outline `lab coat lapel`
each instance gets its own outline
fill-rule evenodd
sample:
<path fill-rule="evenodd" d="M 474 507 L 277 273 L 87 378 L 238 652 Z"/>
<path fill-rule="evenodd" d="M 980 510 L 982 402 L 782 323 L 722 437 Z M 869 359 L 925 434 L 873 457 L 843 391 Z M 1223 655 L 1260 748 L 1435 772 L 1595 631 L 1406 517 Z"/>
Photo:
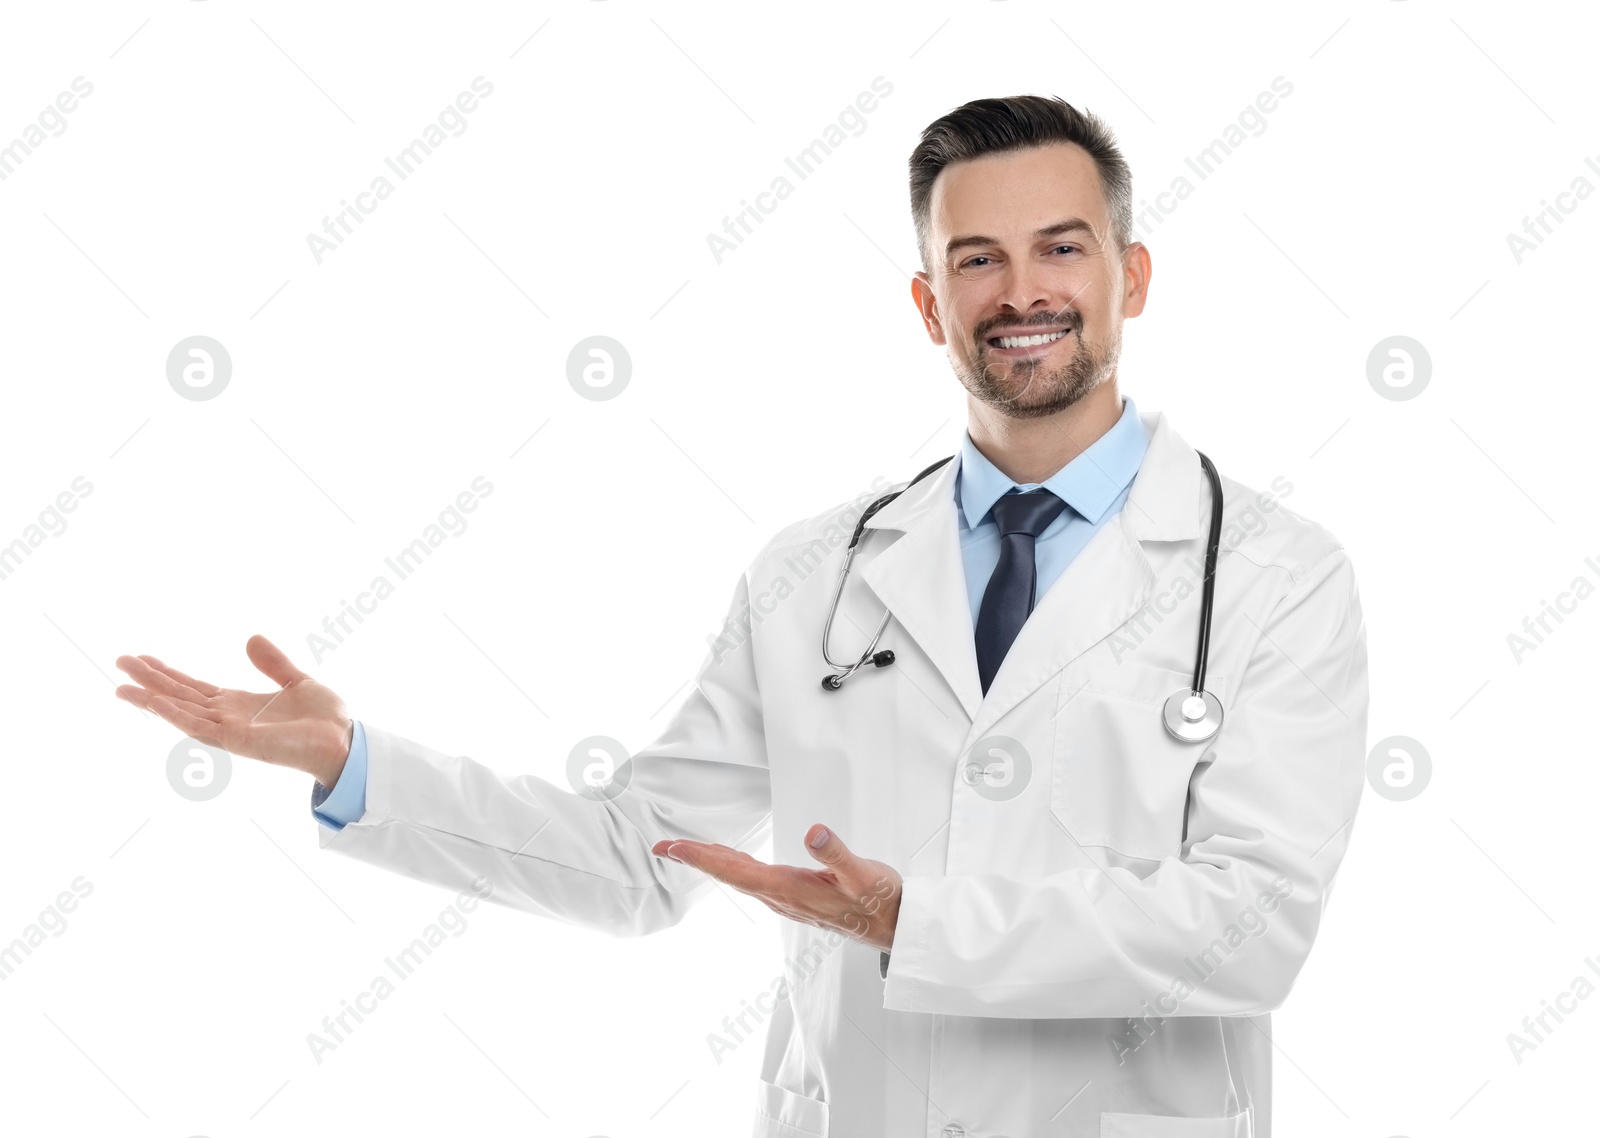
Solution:
<path fill-rule="evenodd" d="M 882 542 L 884 537 L 871 538 L 872 530 L 899 531 L 899 536 L 861 566 L 861 577 L 930 659 L 970 719 L 976 716 L 982 698 L 964 569 L 960 553 L 954 492 L 955 458 L 901 494 L 867 521 L 862 542 Z"/>
<path fill-rule="evenodd" d="M 1210 506 L 1209 491 L 1194 450 L 1171 429 L 1163 412 L 1140 415 L 1151 440 L 1122 510 L 1099 529 L 1045 593 L 1016 638 L 985 696 L 978 676 L 969 601 L 957 529 L 954 458 L 895 499 L 866 522 L 866 530 L 898 531 L 899 536 L 869 560 L 859 560 L 861 577 L 928 656 L 971 719 L 968 745 L 1051 677 L 1138 612 L 1151 595 L 1156 575 L 1140 543 L 1190 539 L 1200 534 Z"/>
<path fill-rule="evenodd" d="M 981 704 L 967 740 L 968 745 L 1046 681 L 1130 619 L 1150 600 L 1156 576 L 1141 542 L 1190 539 L 1200 534 L 1210 495 L 1197 455 L 1169 426 L 1163 412 L 1139 416 L 1150 436 L 1147 450 L 1122 509 L 1093 535 L 1039 600 L 1009 650 Z"/>

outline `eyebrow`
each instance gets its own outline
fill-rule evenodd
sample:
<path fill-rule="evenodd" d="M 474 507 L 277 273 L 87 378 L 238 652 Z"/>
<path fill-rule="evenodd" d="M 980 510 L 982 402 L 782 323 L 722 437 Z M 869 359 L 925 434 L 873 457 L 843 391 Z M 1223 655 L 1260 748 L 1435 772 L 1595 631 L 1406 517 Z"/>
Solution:
<path fill-rule="evenodd" d="M 1084 232 L 1093 237 L 1097 237 L 1094 227 L 1084 220 L 1077 218 L 1070 218 L 1039 229 L 1034 232 L 1034 240 L 1043 240 L 1074 232 Z M 999 238 L 983 235 L 969 235 L 952 238 L 946 245 L 946 257 L 961 249 L 977 246 L 992 246 L 1000 244 Z"/>

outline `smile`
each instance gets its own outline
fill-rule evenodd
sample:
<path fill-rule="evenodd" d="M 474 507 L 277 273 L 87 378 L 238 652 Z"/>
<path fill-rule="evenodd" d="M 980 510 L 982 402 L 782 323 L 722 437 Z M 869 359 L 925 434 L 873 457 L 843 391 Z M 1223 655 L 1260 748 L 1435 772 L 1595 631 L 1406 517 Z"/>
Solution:
<path fill-rule="evenodd" d="M 1036 347 L 1050 344 L 1068 335 L 1070 330 L 1031 335 L 991 337 L 987 342 L 991 347 L 1003 349 L 1012 349 Z"/>

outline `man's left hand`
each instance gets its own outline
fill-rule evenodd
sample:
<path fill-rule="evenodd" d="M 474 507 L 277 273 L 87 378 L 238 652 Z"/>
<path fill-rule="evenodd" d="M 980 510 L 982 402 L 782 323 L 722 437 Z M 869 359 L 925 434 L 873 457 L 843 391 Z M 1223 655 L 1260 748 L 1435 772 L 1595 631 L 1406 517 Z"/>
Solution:
<path fill-rule="evenodd" d="M 782 916 L 821 928 L 836 930 L 881 951 L 891 950 L 902 889 L 902 878 L 890 865 L 854 855 L 837 835 L 819 823 L 807 831 L 806 848 L 825 868 L 818 870 L 768 864 L 724 845 L 685 840 L 662 840 L 652 848 L 656 855 L 670 857 L 756 898 Z"/>

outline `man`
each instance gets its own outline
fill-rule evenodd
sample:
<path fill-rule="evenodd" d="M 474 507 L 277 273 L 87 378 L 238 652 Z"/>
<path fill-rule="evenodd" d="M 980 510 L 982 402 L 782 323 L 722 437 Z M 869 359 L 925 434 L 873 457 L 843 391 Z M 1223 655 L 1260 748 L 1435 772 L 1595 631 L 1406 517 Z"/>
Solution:
<path fill-rule="evenodd" d="M 839 505 L 777 533 L 740 577 L 721 638 L 667 729 L 630 760 L 614 794 L 584 798 L 528 774 L 513 778 L 348 718 L 341 702 L 258 635 L 246 651 L 282 689 L 270 696 L 220 690 L 143 656 L 117 660 L 137 684 L 116 691 L 203 742 L 312 773 L 321 846 L 454 890 L 483 875 L 500 903 L 623 935 L 675 925 L 718 879 L 783 913 L 787 979 L 772 1000 L 754 1134 L 862 1138 L 1064 1135 L 1257 1138 L 1270 1134 L 1270 1024 L 1310 951 L 1362 791 L 1367 699 L 1365 628 L 1349 556 L 1327 531 L 1227 477 L 1206 688 L 1226 710 L 1221 730 L 1207 742 L 1180 742 L 1161 723 L 1167 697 L 1191 688 L 1212 497 L 1200 459 L 1160 414 L 1141 415 L 1116 387 L 1122 321 L 1142 313 L 1152 272 L 1149 251 L 1131 239 L 1131 175 L 1105 125 L 1059 100 L 1033 96 L 971 102 L 928 126 L 911 158 L 911 201 L 923 262 L 911 292 L 933 343 L 945 346 L 968 395 L 969 419 L 958 453 L 869 516 L 833 618 L 829 616 L 846 544 L 865 501 Z M 823 685 L 858 659 L 883 615 L 889 662 Z M 793 589 L 752 612 L 750 597 L 782 577 Z M 841 667 L 824 670 L 816 645 L 826 623 Z M 774 865 L 749 856 L 770 835 Z"/>

